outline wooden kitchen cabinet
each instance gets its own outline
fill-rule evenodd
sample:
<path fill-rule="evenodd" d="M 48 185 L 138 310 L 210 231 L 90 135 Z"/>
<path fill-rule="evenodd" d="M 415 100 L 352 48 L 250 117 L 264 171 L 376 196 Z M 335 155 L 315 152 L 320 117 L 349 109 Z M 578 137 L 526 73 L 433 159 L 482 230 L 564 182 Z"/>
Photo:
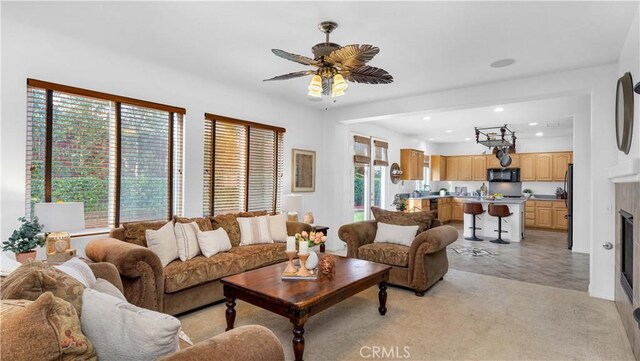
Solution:
<path fill-rule="evenodd" d="M 439 155 L 432 155 L 430 159 L 430 165 L 431 181 L 442 181 L 446 180 L 447 157 Z"/>
<path fill-rule="evenodd" d="M 536 207 L 535 221 L 536 227 L 547 228 L 552 228 L 553 222 L 553 208 L 542 208 Z"/>
<path fill-rule="evenodd" d="M 486 156 L 487 166 L 487 168 L 504 168 L 500 163 L 499 159 L 493 154 L 489 154 L 491 155 Z M 507 168 L 519 168 L 520 166 L 520 155 L 518 154 L 511 154 L 512 162 Z"/>
<path fill-rule="evenodd" d="M 457 180 L 458 180 L 459 176 L 459 157 L 448 157 L 447 159 L 446 176 L 446 180 L 450 181 Z"/>
<path fill-rule="evenodd" d="M 423 172 L 424 162 L 424 154 L 422 151 L 413 149 L 400 149 L 400 166 L 403 173 L 400 178 L 402 180 L 423 180 L 424 170 Z"/>
<path fill-rule="evenodd" d="M 566 218 L 565 218 L 567 214 L 567 210 L 565 209 L 553 209 L 554 215 L 553 224 L 553 228 L 556 229 L 568 229 L 568 223 Z"/>
<path fill-rule="evenodd" d="M 567 221 L 565 217 L 567 212 L 564 201 L 542 200 L 530 201 L 525 202 L 525 226 L 558 230 L 567 230 Z"/>
<path fill-rule="evenodd" d="M 471 181 L 473 177 L 472 164 L 472 157 L 468 156 L 464 156 L 462 157 L 457 157 L 458 164 L 458 176 L 457 180 L 464 181 Z"/>
<path fill-rule="evenodd" d="M 452 209 L 451 198 L 440 198 L 438 201 L 438 218 L 441 222 L 445 223 L 450 221 L 452 218 Z"/>
<path fill-rule="evenodd" d="M 520 154 L 520 166 L 521 172 L 520 170 L 521 181 L 536 181 L 536 164 L 537 154 Z"/>
<path fill-rule="evenodd" d="M 572 153 L 567 152 L 565 153 L 552 153 L 553 175 L 553 181 L 564 181 L 566 172 L 568 168 L 568 164 L 572 162 Z"/>
<path fill-rule="evenodd" d="M 554 181 L 553 168 L 553 155 L 550 153 L 538 153 L 536 159 L 536 181 Z"/>
<path fill-rule="evenodd" d="M 486 156 L 472 156 L 472 181 L 486 181 L 487 160 Z"/>
<path fill-rule="evenodd" d="M 457 221 L 463 221 L 464 217 L 463 208 L 463 203 L 459 201 L 454 201 L 451 205 L 451 210 L 452 208 L 451 215 L 451 219 Z"/>

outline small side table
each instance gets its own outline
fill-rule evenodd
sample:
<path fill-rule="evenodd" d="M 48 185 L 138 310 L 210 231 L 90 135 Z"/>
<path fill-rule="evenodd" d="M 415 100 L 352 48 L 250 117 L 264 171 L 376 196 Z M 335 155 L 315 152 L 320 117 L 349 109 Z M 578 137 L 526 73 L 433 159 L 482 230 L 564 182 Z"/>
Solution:
<path fill-rule="evenodd" d="M 316 232 L 320 232 L 324 235 L 327 236 L 327 235 L 329 228 L 330 227 L 317 225 L 313 228 Z M 320 252 L 324 253 L 325 251 L 325 244 L 321 244 L 320 247 Z"/>

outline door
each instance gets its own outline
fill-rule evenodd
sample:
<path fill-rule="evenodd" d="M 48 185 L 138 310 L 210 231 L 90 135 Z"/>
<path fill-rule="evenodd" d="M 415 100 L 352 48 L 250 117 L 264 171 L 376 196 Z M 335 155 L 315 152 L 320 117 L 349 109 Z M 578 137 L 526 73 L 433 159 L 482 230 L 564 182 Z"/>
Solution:
<path fill-rule="evenodd" d="M 536 226 L 541 227 L 548 228 L 552 228 L 553 224 L 553 209 L 551 208 L 536 208 Z"/>
<path fill-rule="evenodd" d="M 459 168 L 458 163 L 458 157 L 449 157 L 447 160 L 447 170 L 446 168 L 447 175 L 446 180 L 450 181 L 457 180 L 458 180 L 459 176 L 458 172 Z"/>
<path fill-rule="evenodd" d="M 553 168 L 553 158 L 552 154 L 546 153 L 541 153 L 537 155 L 536 162 L 536 177 L 537 181 L 554 181 Z M 564 172 L 562 178 L 561 180 L 564 180 Z"/>
<path fill-rule="evenodd" d="M 565 209 L 554 209 L 554 221 L 553 228 L 558 229 L 565 230 L 568 228 L 568 224 L 566 216 L 567 214 L 567 210 Z"/>
<path fill-rule="evenodd" d="M 488 155 L 487 158 L 487 168 L 502 168 L 499 159 L 497 159 L 495 155 Z"/>
<path fill-rule="evenodd" d="M 370 176 L 370 166 L 366 164 L 354 164 L 354 198 L 353 221 L 357 222 L 369 219 L 370 199 L 368 195 L 370 194 L 370 184 L 369 180 Z"/>
<path fill-rule="evenodd" d="M 487 158 L 486 156 L 474 156 L 472 159 L 472 173 L 473 171 L 472 180 L 475 181 L 486 181 Z"/>
<path fill-rule="evenodd" d="M 354 174 L 353 183 L 354 187 L 353 214 L 353 221 L 357 222 L 371 219 L 371 213 L 370 208 L 373 206 L 383 208 L 390 202 L 386 199 L 388 158 L 387 150 L 388 146 L 387 142 L 362 136 L 358 136 L 359 141 L 357 142 L 361 148 L 371 147 L 362 154 L 373 156 L 367 157 L 359 157 L 356 163 L 354 163 Z"/>
<path fill-rule="evenodd" d="M 553 181 L 565 181 L 565 177 L 568 166 L 571 160 L 571 153 L 555 153 L 552 155 L 553 165 Z"/>
<path fill-rule="evenodd" d="M 472 158 L 469 156 L 465 156 L 463 157 L 459 157 L 458 160 L 458 179 L 462 181 L 471 181 L 472 179 Z"/>
<path fill-rule="evenodd" d="M 520 157 L 521 181 L 536 181 L 536 154 L 521 154 Z"/>

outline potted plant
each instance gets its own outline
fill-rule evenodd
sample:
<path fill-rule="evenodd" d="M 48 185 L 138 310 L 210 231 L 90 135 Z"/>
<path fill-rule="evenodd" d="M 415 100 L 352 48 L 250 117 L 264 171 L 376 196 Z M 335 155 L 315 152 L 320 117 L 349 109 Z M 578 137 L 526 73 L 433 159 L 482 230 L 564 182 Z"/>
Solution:
<path fill-rule="evenodd" d="M 566 199 L 566 193 L 562 187 L 557 187 L 555 194 L 556 195 L 556 199 Z"/>
<path fill-rule="evenodd" d="M 327 238 L 322 232 L 311 231 L 310 234 L 304 231 L 300 233 L 296 233 L 294 237 L 298 243 L 303 242 L 307 243 L 308 247 L 309 257 L 306 262 L 305 265 L 307 269 L 312 270 L 316 268 L 318 264 L 319 260 L 314 248 L 322 245 L 326 242 Z"/>
<path fill-rule="evenodd" d="M 524 189 L 522 192 L 525 198 L 530 198 L 533 194 L 532 190 L 527 188 L 528 189 Z"/>
<path fill-rule="evenodd" d="M 34 217 L 30 222 L 26 217 L 21 217 L 17 219 L 23 223 L 18 229 L 14 230 L 8 241 L 2 242 L 2 251 L 11 251 L 15 253 L 17 262 L 24 262 L 28 259 L 35 259 L 36 255 L 35 248 L 43 246 L 45 242 L 43 237 L 38 235 L 44 226 L 38 222 L 38 218 Z"/>
<path fill-rule="evenodd" d="M 390 204 L 395 207 L 397 211 L 402 211 L 406 210 L 407 206 L 407 201 L 405 198 L 401 198 L 400 195 L 396 194 L 394 197 L 394 201 Z"/>

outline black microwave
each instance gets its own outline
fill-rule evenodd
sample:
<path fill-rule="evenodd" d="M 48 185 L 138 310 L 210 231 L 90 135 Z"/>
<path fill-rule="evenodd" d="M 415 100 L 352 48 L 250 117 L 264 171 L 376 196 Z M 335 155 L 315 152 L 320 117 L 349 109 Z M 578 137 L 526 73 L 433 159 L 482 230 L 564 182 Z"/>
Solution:
<path fill-rule="evenodd" d="M 520 182 L 520 169 L 516 168 L 506 169 L 497 168 L 493 169 L 487 169 L 487 180 L 490 182 Z"/>

